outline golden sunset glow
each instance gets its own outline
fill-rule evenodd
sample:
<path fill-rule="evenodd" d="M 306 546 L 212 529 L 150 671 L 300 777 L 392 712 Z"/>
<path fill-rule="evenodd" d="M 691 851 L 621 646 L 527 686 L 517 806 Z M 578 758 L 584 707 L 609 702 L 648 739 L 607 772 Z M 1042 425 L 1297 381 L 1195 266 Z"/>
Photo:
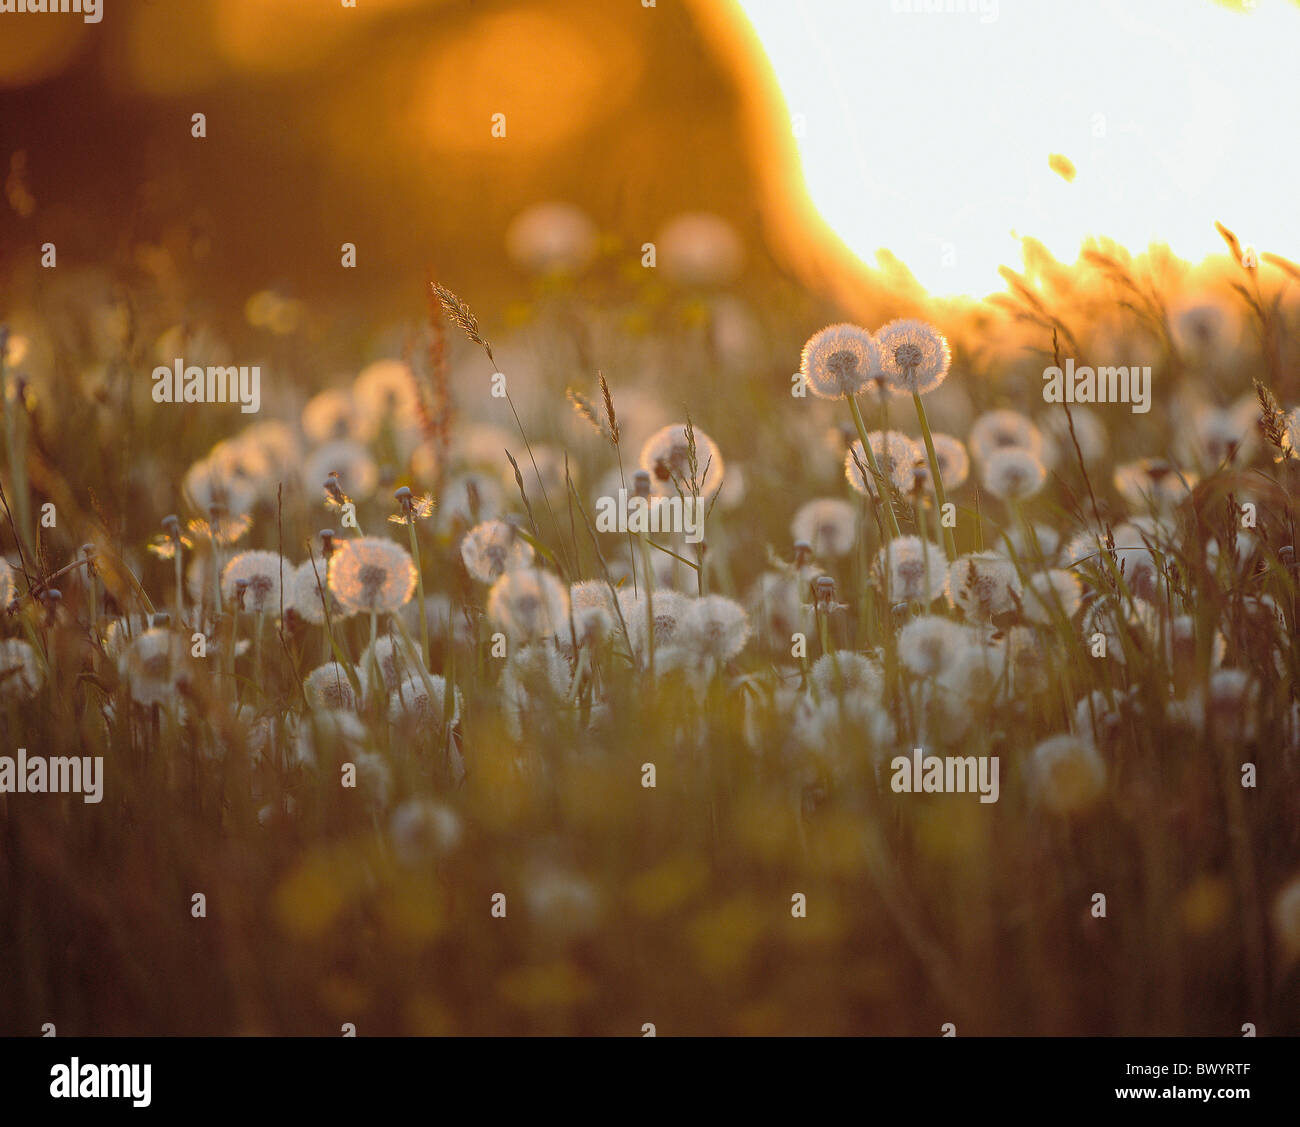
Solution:
<path fill-rule="evenodd" d="M 1300 8 L 1283 0 L 1264 0 L 1238 10 L 1209 0 L 1070 4 L 992 0 L 882 0 L 846 5 L 824 0 L 740 0 L 780 84 L 811 202 L 850 249 L 869 264 L 881 249 L 893 253 L 933 294 L 979 296 L 1000 287 L 997 265 L 1019 266 L 1021 237 L 1038 238 L 1062 261 L 1073 261 L 1088 236 L 1105 235 L 1136 251 L 1161 241 L 1189 261 L 1223 250 L 1213 222 L 1223 220 L 1252 245 L 1292 256 L 1300 245 L 1291 149 L 1300 128 L 1300 101 L 1279 96 L 1278 81 L 1300 54 Z M 1061 157 L 1077 171 L 1072 179 L 1057 170 Z"/>

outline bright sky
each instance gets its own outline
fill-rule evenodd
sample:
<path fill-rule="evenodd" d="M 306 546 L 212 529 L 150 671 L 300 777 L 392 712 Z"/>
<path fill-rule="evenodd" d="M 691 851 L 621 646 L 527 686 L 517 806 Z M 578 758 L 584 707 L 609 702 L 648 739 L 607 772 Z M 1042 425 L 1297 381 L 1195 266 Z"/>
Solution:
<path fill-rule="evenodd" d="M 1300 257 L 1300 6 L 1290 0 L 1256 0 L 1252 11 L 1237 12 L 1204 0 L 739 0 L 766 50 L 792 116 L 811 200 L 852 251 L 869 263 L 881 247 L 893 251 L 934 294 L 979 296 L 1003 288 L 995 268 L 1022 262 L 1017 236 L 1038 237 L 1059 257 L 1073 262 L 1085 235 L 1104 234 L 1137 251 L 1161 241 L 1192 261 L 1225 250 L 1212 224 L 1221 219 L 1249 246 Z M 1048 167 L 1053 152 L 1069 157 L 1078 174 L 1069 184 Z"/>

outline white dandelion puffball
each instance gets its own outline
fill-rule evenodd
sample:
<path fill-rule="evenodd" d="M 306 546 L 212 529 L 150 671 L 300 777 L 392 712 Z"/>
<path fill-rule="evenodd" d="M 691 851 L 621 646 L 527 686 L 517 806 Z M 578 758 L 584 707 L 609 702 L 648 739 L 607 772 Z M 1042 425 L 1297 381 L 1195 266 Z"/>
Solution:
<path fill-rule="evenodd" d="M 389 699 L 388 717 L 391 725 L 408 725 L 414 728 L 440 730 L 443 724 L 446 701 L 446 683 L 443 676 L 428 674 L 429 685 L 425 685 L 425 678 L 417 672 L 402 679 L 393 690 Z M 451 722 L 453 726 L 459 721 L 461 697 L 458 689 L 453 696 Z"/>
<path fill-rule="evenodd" d="M 181 636 L 165 629 L 150 629 L 133 640 L 119 659 L 119 673 L 129 686 L 132 699 L 140 705 L 165 705 L 175 700 L 184 658 L 185 648 Z"/>
<path fill-rule="evenodd" d="M 420 402 L 415 376 L 408 364 L 397 359 L 383 359 L 368 364 L 358 375 L 353 383 L 352 398 L 358 412 L 366 422 L 362 424 L 372 433 L 377 433 L 386 420 L 398 431 L 417 427 Z"/>
<path fill-rule="evenodd" d="M 1106 778 L 1105 765 L 1092 744 L 1074 735 L 1059 735 L 1042 742 L 1033 750 L 1028 766 L 1028 772 L 1035 799 L 1052 812 L 1061 815 L 1080 813 L 1093 805 L 1103 792 Z"/>
<path fill-rule="evenodd" d="M 841 650 L 821 656 L 812 666 L 809 677 L 811 683 L 821 697 L 853 696 L 880 700 L 883 687 L 883 675 L 878 665 L 867 657 L 853 651 Z"/>
<path fill-rule="evenodd" d="M 329 588 L 344 608 L 356 613 L 390 613 L 398 610 L 409 601 L 415 589 L 417 579 L 416 570 L 408 550 L 392 541 L 376 537 L 362 537 L 339 541 L 329 563 Z"/>
<path fill-rule="evenodd" d="M 998 498 L 1014 502 L 1028 499 L 1040 491 L 1046 481 L 1046 469 L 1037 454 L 1027 448 L 1007 447 L 993 452 L 984 460 L 982 476 L 985 489 Z"/>
<path fill-rule="evenodd" d="M 363 500 L 372 495 L 379 482 L 379 468 L 365 446 L 349 438 L 328 443 L 314 450 L 305 460 L 302 467 L 303 484 L 309 493 L 316 494 L 323 490 L 326 479 L 332 474 L 338 474 L 337 480 L 344 493 L 354 500 Z"/>
<path fill-rule="evenodd" d="M 805 344 L 802 352 L 800 371 L 810 389 L 818 397 L 832 399 L 854 397 L 865 391 L 870 384 L 880 379 L 880 352 L 870 333 L 861 327 L 846 323 L 829 325 L 812 336 Z"/>
<path fill-rule="evenodd" d="M 344 608 L 330 590 L 328 582 L 328 569 L 323 559 L 318 558 L 306 560 L 285 575 L 285 606 L 311 625 L 321 625 L 326 621 L 326 607 L 331 621 L 348 617 L 352 612 Z"/>
<path fill-rule="evenodd" d="M 513 525 L 500 521 L 486 521 L 471 529 L 460 542 L 460 554 L 467 570 L 474 579 L 487 584 L 493 583 L 507 571 L 530 567 L 534 559 L 534 550 L 517 532 Z"/>
<path fill-rule="evenodd" d="M 916 444 L 905 435 L 895 431 L 877 432 L 868 433 L 868 440 L 880 471 L 889 487 L 905 495 L 914 488 L 918 453 Z M 864 451 L 861 441 L 854 441 L 845 457 L 845 476 L 849 483 L 858 493 L 877 497 L 877 484 Z"/>
<path fill-rule="evenodd" d="M 369 735 L 363 723 L 355 713 L 345 708 L 335 709 L 321 704 L 297 723 L 292 739 L 292 760 L 301 766 L 316 768 L 323 760 L 328 762 L 351 757 L 365 749 Z M 348 684 L 340 666 L 337 675 L 342 677 L 344 686 Z"/>
<path fill-rule="evenodd" d="M 842 557 L 852 552 L 856 539 L 856 513 L 853 505 L 839 498 L 823 498 L 807 502 L 797 512 L 791 523 L 791 535 L 797 541 L 805 541 L 810 544 L 815 555 L 822 557 Z"/>
<path fill-rule="evenodd" d="M 657 495 L 669 497 L 698 495 L 702 498 L 709 498 L 720 489 L 726 471 L 718 446 L 703 430 L 692 425 L 695 449 L 695 464 L 693 473 L 690 455 L 690 441 L 687 424 L 674 424 L 662 428 L 648 439 L 641 452 L 640 466 L 650 474 L 652 491 Z"/>
<path fill-rule="evenodd" d="M 540 274 L 555 272 L 578 273 L 590 263 L 597 251 L 597 230 L 590 218 L 579 208 L 569 203 L 548 201 L 529 206 L 514 217 L 507 228 L 505 238 L 507 253 L 514 262 L 528 271 Z"/>
<path fill-rule="evenodd" d="M 308 400 L 301 413 L 301 424 L 303 432 L 311 443 L 323 444 L 346 439 L 366 441 L 373 437 L 368 418 L 359 412 L 350 391 L 339 388 L 330 388 L 320 392 Z"/>
<path fill-rule="evenodd" d="M 680 629 L 683 617 L 690 603 L 684 595 L 668 589 L 659 589 L 652 592 L 650 612 L 653 616 L 653 644 L 657 650 L 677 643 L 681 640 Z M 624 586 L 617 594 L 635 656 L 641 657 L 646 649 L 650 624 L 647 612 L 645 590 L 635 594 Z"/>
<path fill-rule="evenodd" d="M 968 645 L 968 634 L 961 625 L 943 615 L 922 615 L 907 622 L 898 633 L 898 659 L 914 674 L 925 677 L 936 677 L 945 672 L 956 660 L 962 648 Z"/>
<path fill-rule="evenodd" d="M 885 385 L 893 392 L 900 395 L 924 394 L 939 386 L 947 376 L 951 362 L 951 352 L 946 338 L 934 327 L 922 321 L 899 319 L 890 322 L 876 332 L 875 340 L 879 350 L 881 369 Z"/>
<path fill-rule="evenodd" d="M 414 866 L 427 856 L 445 854 L 455 849 L 462 837 L 461 819 L 452 808 L 428 798 L 411 798 L 397 806 L 390 817 L 388 827 L 389 838 L 396 856 L 403 865 Z"/>
<path fill-rule="evenodd" d="M 1076 467 L 1081 454 L 1085 464 L 1090 466 L 1102 460 L 1108 447 L 1108 434 L 1096 411 L 1080 406 L 1071 406 L 1067 410 L 1051 411 L 1042 421 L 1041 431 L 1044 442 L 1041 455 L 1049 470 L 1064 466 Z M 1070 432 L 1070 421 L 1074 424 L 1073 438 Z"/>
<path fill-rule="evenodd" d="M 1062 569 L 1051 569 L 1032 576 L 1023 597 L 1023 612 L 1029 621 L 1045 627 L 1056 621 L 1057 616 L 1063 613 L 1066 619 L 1071 619 L 1081 606 L 1082 588 L 1081 582 L 1073 572 Z"/>
<path fill-rule="evenodd" d="M 940 474 L 946 492 L 960 488 L 969 477 L 970 461 L 965 445 L 955 437 L 941 433 L 933 433 L 931 437 Z M 914 488 L 919 490 L 932 488 L 929 460 L 923 441 L 914 442 L 916 455 Z"/>
<path fill-rule="evenodd" d="M 395 690 L 405 674 L 407 663 L 407 656 L 401 642 L 390 635 L 379 635 L 372 646 L 368 645 L 363 651 L 358 662 L 358 670 L 364 683 L 368 684 L 374 681 L 376 669 L 386 692 Z"/>
<path fill-rule="evenodd" d="M 330 661 L 312 670 L 304 679 L 303 688 L 308 704 L 315 709 L 354 711 L 357 707 L 358 699 L 347 674 L 346 668 L 336 661 Z"/>
<path fill-rule="evenodd" d="M 688 286 L 708 286 L 725 284 L 737 276 L 743 264 L 744 248 L 740 238 L 726 219 L 703 211 L 676 215 L 659 232 L 656 241 L 658 267 L 672 280 Z"/>
<path fill-rule="evenodd" d="M 1007 409 L 997 409 L 982 414 L 973 423 L 968 437 L 969 445 L 977 460 L 985 460 L 998 450 L 1009 448 L 1017 448 L 1027 450 L 1041 457 L 1044 443 L 1041 433 L 1032 421 L 1022 413 Z"/>
<path fill-rule="evenodd" d="M 493 585 L 488 596 L 487 611 L 490 621 L 516 643 L 526 643 L 569 633 L 569 598 L 566 586 L 552 573 L 537 568 L 505 572 Z"/>
<path fill-rule="evenodd" d="M 21 702 L 30 699 L 41 689 L 45 680 L 45 671 L 34 648 L 24 639 L 0 639 L 0 700 L 11 702 Z"/>
<path fill-rule="evenodd" d="M 750 624 L 744 608 L 734 600 L 718 595 L 708 595 L 689 601 L 681 621 L 681 644 L 696 656 L 725 662 L 736 656 L 744 647 L 750 635 Z"/>
<path fill-rule="evenodd" d="M 998 615 L 1014 609 L 1024 589 L 1014 563 L 1008 559 L 990 552 L 961 555 L 948 566 L 946 581 L 947 595 L 953 606 L 961 610 L 968 620 L 986 622 Z"/>
<path fill-rule="evenodd" d="M 222 507 L 228 516 L 238 518 L 250 512 L 256 501 L 256 491 L 252 484 L 232 467 L 215 462 L 209 458 L 193 464 L 182 479 L 182 492 L 193 508 L 206 516 L 214 507 Z"/>
<path fill-rule="evenodd" d="M 903 536 L 893 540 L 878 553 L 878 561 L 888 583 L 887 593 L 891 602 L 918 602 L 926 606 L 943 593 L 947 561 L 942 548 L 933 542 L 916 536 Z"/>
<path fill-rule="evenodd" d="M 278 611 L 281 597 L 282 583 L 281 572 L 287 580 L 294 570 L 278 553 L 257 550 L 243 552 L 233 557 L 223 570 L 221 582 L 223 604 L 228 607 L 237 606 L 237 584 L 245 583 L 242 610 L 253 613 L 273 613 Z"/>
<path fill-rule="evenodd" d="M 544 642 L 523 647 L 515 651 L 507 661 L 501 680 L 502 706 L 510 736 L 517 741 L 522 738 L 524 718 L 534 712 L 547 716 L 555 715 L 557 705 L 568 691 L 571 675 L 568 663 L 552 643 Z"/>

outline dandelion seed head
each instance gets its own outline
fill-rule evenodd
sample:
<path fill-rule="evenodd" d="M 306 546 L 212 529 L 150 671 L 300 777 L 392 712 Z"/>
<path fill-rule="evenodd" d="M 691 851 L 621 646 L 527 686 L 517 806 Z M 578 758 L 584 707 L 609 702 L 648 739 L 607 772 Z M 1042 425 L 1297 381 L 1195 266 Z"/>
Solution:
<path fill-rule="evenodd" d="M 1043 439 L 1040 431 L 1028 416 L 1010 409 L 995 409 L 979 416 L 972 425 L 969 435 L 969 446 L 978 461 L 986 460 L 997 451 L 1012 448 L 1027 450 L 1040 458 L 1043 450 Z"/>
<path fill-rule="evenodd" d="M 493 583 L 507 571 L 530 567 L 534 560 L 534 549 L 518 535 L 514 527 L 502 521 L 486 521 L 472 528 L 461 541 L 460 554 L 467 570 L 474 579 L 487 584 Z"/>
<path fill-rule="evenodd" d="M 969 477 L 970 461 L 965 445 L 953 436 L 941 433 L 932 433 L 935 456 L 946 492 L 954 491 L 962 486 Z M 913 490 L 928 490 L 933 488 L 928 457 L 923 442 L 913 443 L 915 456 Z"/>
<path fill-rule="evenodd" d="M 348 677 L 345 667 L 336 661 L 330 661 L 310 671 L 304 679 L 303 688 L 308 704 L 314 709 L 355 711 L 358 704 L 357 696 Z"/>
<path fill-rule="evenodd" d="M 839 399 L 858 396 L 881 377 L 879 348 L 868 331 L 853 324 L 841 323 L 828 326 L 812 336 L 805 344 L 802 353 L 800 371 L 814 395 L 828 399 Z"/>
<path fill-rule="evenodd" d="M 821 696 L 864 696 L 879 701 L 883 688 L 883 675 L 878 665 L 868 657 L 853 651 L 841 650 L 831 654 L 825 654 L 814 663 L 809 674 L 811 682 Z"/>
<path fill-rule="evenodd" d="M 918 448 L 907 436 L 895 431 L 881 432 L 870 432 L 867 437 L 880 470 L 890 488 L 904 494 L 911 492 L 915 483 Z M 878 495 L 877 483 L 861 442 L 854 440 L 845 458 L 845 476 L 849 483 L 857 492 L 874 497 Z"/>
<path fill-rule="evenodd" d="M 680 621 L 680 644 L 699 658 L 708 658 L 722 662 L 729 661 L 743 649 L 750 636 L 751 629 L 748 617 L 743 607 L 732 599 L 717 595 L 708 595 L 689 600 Z"/>
<path fill-rule="evenodd" d="M 534 568 L 504 572 L 493 585 L 488 595 L 487 610 L 490 621 L 516 643 L 527 643 L 569 633 L 569 604 L 568 589 L 553 573 Z"/>
<path fill-rule="evenodd" d="M 1032 575 L 1023 598 L 1024 615 L 1029 621 L 1042 626 L 1048 626 L 1057 621 L 1057 616 L 1063 614 L 1068 619 L 1072 618 L 1081 605 L 1082 587 L 1080 580 L 1073 572 L 1062 569 L 1052 569 Z"/>
<path fill-rule="evenodd" d="M 543 202 L 529 206 L 514 217 L 506 230 L 505 240 L 507 252 L 512 260 L 524 269 L 537 274 L 560 273 L 575 274 L 581 272 L 597 254 L 597 229 L 586 213 L 572 204 L 561 202 Z"/>
<path fill-rule="evenodd" d="M 893 393 L 901 395 L 924 394 L 938 387 L 947 376 L 951 362 L 951 352 L 946 338 L 932 326 L 919 320 L 899 319 L 890 322 L 876 332 L 875 340 L 879 350 L 881 371 L 885 383 Z"/>
<path fill-rule="evenodd" d="M 1178 469 L 1173 463 L 1159 458 L 1143 458 L 1117 467 L 1114 472 L 1114 484 L 1117 491 L 1132 508 L 1160 514 L 1167 514 L 1189 497 L 1197 478 L 1196 474 Z"/>
<path fill-rule="evenodd" d="M 395 613 L 409 601 L 415 589 L 417 579 L 416 570 L 408 551 L 395 542 L 377 537 L 361 537 L 341 541 L 330 559 L 328 573 L 330 590 L 344 608 L 353 613 Z"/>
<path fill-rule="evenodd" d="M 358 662 L 358 671 L 364 684 L 370 684 L 375 675 L 373 670 L 378 669 L 385 693 L 389 693 L 396 689 L 404 676 L 407 666 L 407 657 L 399 640 L 387 634 L 377 636 L 373 645 L 368 645 L 362 653 Z"/>
<path fill-rule="evenodd" d="M 281 593 L 281 570 L 287 580 L 293 569 L 278 553 L 254 550 L 240 553 L 232 558 L 223 570 L 221 582 L 223 602 L 232 607 L 236 605 L 236 588 L 239 583 L 245 584 L 242 610 L 252 613 L 278 613 Z"/>
<path fill-rule="evenodd" d="M 1097 802 L 1104 790 L 1106 778 L 1105 766 L 1093 745 L 1077 736 L 1065 734 L 1053 737 L 1038 744 L 1030 756 L 1029 777 L 1034 798 L 1051 812 L 1062 816 L 1082 813 Z"/>
<path fill-rule="evenodd" d="M 695 446 L 696 462 L 693 476 L 690 459 L 690 445 L 686 424 L 674 424 L 662 428 L 647 440 L 641 451 L 640 466 L 649 473 L 652 491 L 658 496 L 675 497 L 680 493 L 688 497 L 698 490 L 700 498 L 709 498 L 721 488 L 725 469 L 719 449 L 714 441 L 698 427 L 692 426 Z"/>
<path fill-rule="evenodd" d="M 394 852 L 400 863 L 409 866 L 415 866 L 426 857 L 444 855 L 454 850 L 462 840 L 463 832 L 460 818 L 452 808 L 431 799 L 418 797 L 409 799 L 397 806 L 391 814 L 388 825 L 388 833 Z"/>
<path fill-rule="evenodd" d="M 989 621 L 995 616 L 1014 609 L 1023 591 L 1023 586 L 1012 561 L 995 553 L 985 552 L 960 556 L 948 566 L 946 576 L 946 592 L 950 602 L 971 621 Z"/>
<path fill-rule="evenodd" d="M 856 544 L 856 512 L 849 502 L 836 498 L 821 498 L 806 503 L 797 511 L 790 526 L 792 537 L 797 541 L 806 541 L 817 556 L 838 558 L 849 554 Z"/>
<path fill-rule="evenodd" d="M 181 637 L 165 629 L 149 629 L 134 638 L 123 652 L 119 660 L 119 673 L 129 686 L 132 699 L 138 704 L 145 706 L 170 704 L 175 701 L 181 675 L 184 649 Z"/>
<path fill-rule="evenodd" d="M 304 407 L 301 416 L 302 430 L 312 444 L 328 444 L 340 440 L 367 441 L 373 437 L 373 431 L 368 428 L 369 418 L 359 411 L 350 391 L 338 388 L 329 388 L 313 396 Z"/>
<path fill-rule="evenodd" d="M 397 726 L 403 725 L 421 730 L 442 730 L 446 700 L 446 682 L 442 676 L 428 674 L 429 687 L 425 683 L 425 679 L 418 672 L 404 677 L 393 687 L 389 700 L 388 715 L 390 724 Z M 453 726 L 459 721 L 462 700 L 458 689 L 452 703 L 452 715 L 451 722 Z"/>
<path fill-rule="evenodd" d="M 354 501 L 365 500 L 373 494 L 379 482 L 379 469 L 366 447 L 348 438 L 327 443 L 311 452 L 303 462 L 302 473 L 304 485 L 315 496 L 327 478 L 336 473 L 340 488 Z"/>
<path fill-rule="evenodd" d="M 985 489 L 990 493 L 1006 501 L 1018 501 L 1028 499 L 1040 491 L 1046 480 L 1046 470 L 1038 456 L 1028 448 L 1008 447 L 991 452 L 984 461 L 982 477 Z"/>
<path fill-rule="evenodd" d="M 916 536 L 902 536 L 894 539 L 878 553 L 878 565 L 886 574 L 889 598 L 895 602 L 918 602 L 926 606 L 943 593 L 947 561 L 942 548 L 933 542 Z"/>
<path fill-rule="evenodd" d="M 968 635 L 961 625 L 942 615 L 922 615 L 908 621 L 899 632 L 897 641 L 899 660 L 914 674 L 924 677 L 936 677 L 949 668 L 956 660 L 962 648 L 967 645 Z"/>

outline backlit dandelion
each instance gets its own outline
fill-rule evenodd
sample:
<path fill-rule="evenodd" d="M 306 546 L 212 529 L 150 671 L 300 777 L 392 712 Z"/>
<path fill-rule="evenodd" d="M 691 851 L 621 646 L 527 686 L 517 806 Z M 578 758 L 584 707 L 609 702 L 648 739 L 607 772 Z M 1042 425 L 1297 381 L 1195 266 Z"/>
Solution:
<path fill-rule="evenodd" d="M 808 340 L 802 351 L 800 371 L 810 389 L 817 396 L 828 399 L 839 399 L 860 395 L 881 378 L 879 349 L 868 331 L 855 325 L 840 322 L 822 329 Z"/>
<path fill-rule="evenodd" d="M 472 528 L 461 541 L 460 554 L 466 568 L 472 577 L 481 582 L 491 584 L 507 571 L 531 567 L 535 553 L 530 545 L 520 537 L 514 527 L 502 521 L 486 521 Z"/>
<path fill-rule="evenodd" d="M 640 464 L 650 475 L 652 491 L 658 496 L 697 495 L 706 498 L 711 497 L 721 486 L 724 475 L 724 464 L 718 447 L 708 435 L 697 427 L 688 428 L 686 424 L 675 424 L 663 428 L 647 440 L 641 452 Z M 692 463 L 692 438 L 694 459 Z"/>
<path fill-rule="evenodd" d="M 281 574 L 288 576 L 293 569 L 276 553 L 265 551 L 247 551 L 233 557 L 222 572 L 222 594 L 225 604 L 232 607 L 237 606 L 237 584 L 245 583 L 242 610 L 257 614 L 278 611 L 281 597 Z"/>
<path fill-rule="evenodd" d="M 986 552 L 969 554 L 958 558 L 947 567 L 946 588 L 949 601 L 972 621 L 985 622 L 1016 607 L 1022 593 L 1022 585 L 1014 563 L 1007 558 Z"/>
<path fill-rule="evenodd" d="M 409 552 L 395 542 L 375 537 L 362 537 L 341 541 L 330 560 L 328 572 L 329 588 L 344 608 L 354 613 L 379 614 L 395 612 L 410 600 L 416 585 L 416 571 Z"/>
<path fill-rule="evenodd" d="M 883 675 L 879 666 L 864 655 L 851 651 L 842 650 L 829 654 L 825 654 L 814 663 L 810 671 L 810 682 L 821 696 L 863 696 L 879 700 L 883 689 Z"/>
<path fill-rule="evenodd" d="M 1106 775 L 1104 764 L 1093 745 L 1078 737 L 1066 734 L 1047 739 L 1036 746 L 1029 760 L 1028 773 L 1034 798 L 1051 812 L 1060 815 L 1079 814 L 1094 805 L 1104 790 Z"/>
<path fill-rule="evenodd" d="M 556 636 L 569 631 L 569 606 L 568 589 L 553 573 L 537 569 L 505 571 L 494 583 L 488 596 L 487 611 L 490 621 L 516 643 L 526 643 Z"/>
<path fill-rule="evenodd" d="M 970 461 L 965 445 L 953 436 L 941 433 L 933 433 L 932 438 L 942 480 L 946 489 L 959 489 L 969 477 Z M 915 454 L 913 489 L 918 491 L 933 488 L 929 464 L 923 447 L 913 443 Z"/>
<path fill-rule="evenodd" d="M 1025 414 L 1007 409 L 997 409 L 982 414 L 974 423 L 969 434 L 969 446 L 977 460 L 986 460 L 998 451 L 1009 448 L 1023 449 L 1040 457 L 1043 449 L 1043 438 L 1037 426 Z"/>
<path fill-rule="evenodd" d="M 119 675 L 127 682 L 132 699 L 138 704 L 146 706 L 173 704 L 177 698 L 177 689 L 186 650 L 180 636 L 166 629 L 150 629 L 136 637 L 125 649 L 119 661 Z"/>
<path fill-rule="evenodd" d="M 917 320 L 899 319 L 890 322 L 877 331 L 874 338 L 879 350 L 881 372 L 885 385 L 896 395 L 923 395 L 939 386 L 947 376 L 951 362 L 951 352 L 946 338 L 931 325 Z"/>
<path fill-rule="evenodd" d="M 868 437 L 876 462 L 888 488 L 906 494 L 913 488 L 918 457 L 917 446 L 906 436 L 896 431 L 880 432 L 871 432 Z M 870 460 L 865 457 L 862 442 L 854 441 L 845 459 L 845 477 L 857 492 L 874 497 L 878 495 L 877 483 L 870 470 Z"/>
<path fill-rule="evenodd" d="M 918 676 L 933 677 L 940 675 L 954 663 L 963 647 L 968 644 L 967 632 L 957 623 L 943 615 L 922 615 L 907 622 L 898 633 L 898 649 L 899 659 L 907 669 Z"/>
<path fill-rule="evenodd" d="M 422 730 L 440 730 L 444 722 L 446 698 L 446 681 L 442 676 L 412 674 L 401 679 L 393 688 L 389 698 L 388 717 L 390 724 Z M 458 689 L 452 702 L 452 726 L 459 722 L 461 700 Z"/>
<path fill-rule="evenodd" d="M 356 710 L 358 699 L 345 667 L 336 661 L 330 661 L 310 671 L 304 680 L 303 687 L 305 696 L 310 706 L 317 709 Z"/>
<path fill-rule="evenodd" d="M 1024 614 L 1030 621 L 1043 626 L 1051 625 L 1062 615 L 1067 619 L 1073 618 L 1081 603 L 1081 582 L 1073 572 L 1061 569 L 1052 569 L 1032 576 L 1024 592 L 1023 603 Z"/>
<path fill-rule="evenodd" d="M 285 607 L 292 610 L 307 623 L 321 626 L 326 620 L 326 609 L 331 620 L 347 618 L 353 612 L 345 608 L 331 592 L 328 582 L 328 567 L 322 559 L 308 560 L 285 573 Z"/>
<path fill-rule="evenodd" d="M 856 514 L 852 505 L 838 498 L 822 498 L 803 504 L 791 522 L 791 535 L 797 541 L 807 541 L 816 556 L 837 558 L 847 555 L 853 550 L 856 540 Z"/>
<path fill-rule="evenodd" d="M 709 595 L 689 601 L 681 618 L 679 643 L 699 657 L 724 662 L 734 657 L 744 648 L 751 631 L 748 615 L 740 604 L 723 596 Z"/>
<path fill-rule="evenodd" d="M 1027 448 L 1008 447 L 996 450 L 987 456 L 983 463 L 982 478 L 985 490 L 997 497 L 1013 503 L 1029 499 L 1040 491 L 1046 481 L 1046 469 L 1037 455 Z"/>
<path fill-rule="evenodd" d="M 879 551 L 879 566 L 885 570 L 889 596 L 892 601 L 918 602 L 926 606 L 943 593 L 946 574 L 947 561 L 943 550 L 939 545 L 916 536 L 905 536 L 894 540 Z"/>
<path fill-rule="evenodd" d="M 379 482 L 378 467 L 365 446 L 355 441 L 344 439 L 328 443 L 311 452 L 302 464 L 302 478 L 304 486 L 311 494 L 321 490 L 324 482 L 332 475 L 336 475 L 340 487 L 352 500 L 365 500 L 373 494 Z"/>

